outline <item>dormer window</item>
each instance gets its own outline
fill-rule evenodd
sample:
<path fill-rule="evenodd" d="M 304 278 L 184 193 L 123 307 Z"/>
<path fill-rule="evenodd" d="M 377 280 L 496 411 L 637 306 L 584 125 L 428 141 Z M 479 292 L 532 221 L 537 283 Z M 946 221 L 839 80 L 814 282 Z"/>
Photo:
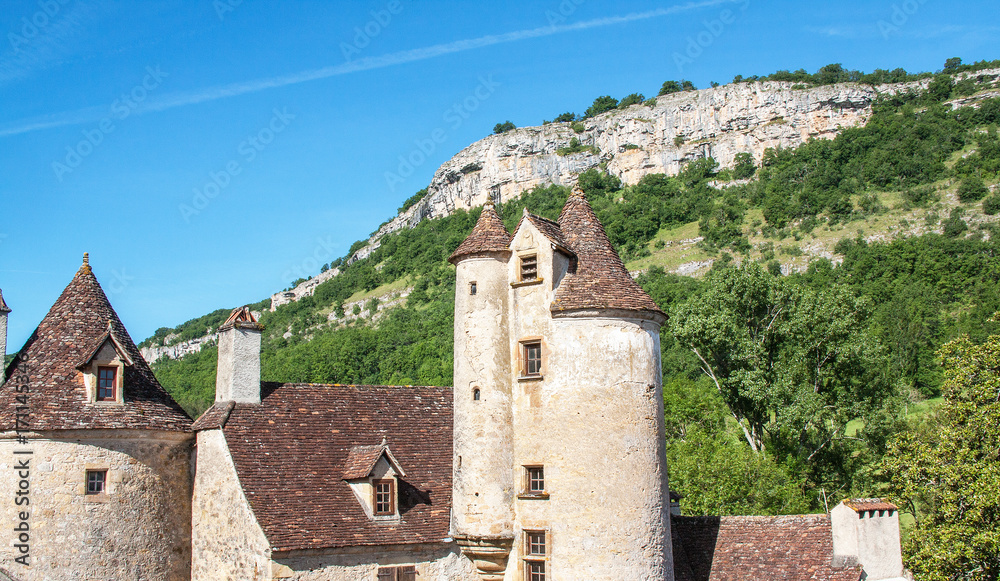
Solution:
<path fill-rule="evenodd" d="M 107 404 L 124 404 L 124 382 L 125 368 L 134 364 L 132 359 L 122 342 L 118 340 L 109 321 L 107 329 L 92 345 L 85 359 L 78 364 L 77 368 L 82 372 L 83 382 L 88 402 Z"/>
<path fill-rule="evenodd" d="M 361 446 L 354 446 L 350 451 L 346 460 L 343 479 L 351 488 L 365 513 L 373 520 L 394 520 L 399 518 L 398 498 L 399 479 L 406 475 L 384 441 L 381 445 Z"/>
<path fill-rule="evenodd" d="M 116 401 L 116 394 L 118 367 L 102 366 L 98 366 L 97 391 L 97 401 Z"/>

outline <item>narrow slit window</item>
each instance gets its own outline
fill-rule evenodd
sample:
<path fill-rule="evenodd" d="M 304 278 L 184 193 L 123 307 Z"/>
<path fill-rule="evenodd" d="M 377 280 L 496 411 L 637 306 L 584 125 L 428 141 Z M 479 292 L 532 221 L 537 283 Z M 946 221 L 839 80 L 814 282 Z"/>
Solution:
<path fill-rule="evenodd" d="M 395 513 L 394 498 L 394 484 L 392 480 L 377 480 L 373 482 L 374 503 L 374 515 L 392 515 Z"/>
<path fill-rule="evenodd" d="M 473 391 L 473 400 L 476 401 L 480 401 L 481 399 L 481 394 L 480 389 L 476 388 Z"/>
<path fill-rule="evenodd" d="M 537 280 L 538 276 L 537 255 L 521 256 L 520 263 L 520 279 L 523 281 Z"/>
<path fill-rule="evenodd" d="M 114 401 L 116 398 L 117 368 L 115 367 L 102 367 L 98 367 L 98 384 L 97 401 Z"/>
<path fill-rule="evenodd" d="M 477 293 L 477 283 L 475 282 L 471 282 L 469 287 L 470 291 L 470 295 L 476 295 Z"/>
<path fill-rule="evenodd" d="M 105 493 L 106 487 L 106 482 L 107 470 L 88 470 L 86 473 L 87 484 L 86 493 L 88 495 L 100 495 Z"/>
<path fill-rule="evenodd" d="M 542 359 L 541 342 L 535 342 L 523 343 L 524 371 L 524 375 L 529 376 L 540 375 L 542 368 Z"/>

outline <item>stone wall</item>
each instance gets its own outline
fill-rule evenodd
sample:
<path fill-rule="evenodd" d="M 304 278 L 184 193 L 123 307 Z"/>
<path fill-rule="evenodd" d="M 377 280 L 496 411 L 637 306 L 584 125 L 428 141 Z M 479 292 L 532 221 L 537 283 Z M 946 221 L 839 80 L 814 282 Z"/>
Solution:
<path fill-rule="evenodd" d="M 123 579 L 180 581 L 190 579 L 191 434 L 138 431 L 99 430 L 29 435 L 27 444 L 16 444 L 9 434 L 0 440 L 0 490 L 12 491 L 0 512 L 0 529 L 8 536 L 0 541 L 0 565 L 23 581 L 88 581 L 94 579 Z M 29 464 L 30 533 L 30 567 L 14 562 L 14 527 L 24 506 L 14 506 L 13 493 L 20 483 L 15 463 L 26 458 Z M 86 495 L 86 470 L 107 470 L 107 492 L 103 495 Z M 31 450 L 31 455 L 14 455 L 14 451 Z"/>
<path fill-rule="evenodd" d="M 289 556 L 275 555 L 272 565 L 275 579 L 286 579 L 298 581 L 375 581 L 379 566 L 415 565 L 418 579 L 422 581 L 479 581 L 471 562 L 460 554 L 457 546 L 453 543 L 444 543 L 437 545 L 363 547 L 333 550 L 303 555 Z"/>
<path fill-rule="evenodd" d="M 208 430 L 197 433 L 197 457 L 192 505 L 192 552 L 191 581 L 215 581 L 221 579 L 230 579 L 244 581 L 263 581 L 271 579 L 270 546 L 252 511 L 240 485 L 235 466 L 221 430 Z"/>

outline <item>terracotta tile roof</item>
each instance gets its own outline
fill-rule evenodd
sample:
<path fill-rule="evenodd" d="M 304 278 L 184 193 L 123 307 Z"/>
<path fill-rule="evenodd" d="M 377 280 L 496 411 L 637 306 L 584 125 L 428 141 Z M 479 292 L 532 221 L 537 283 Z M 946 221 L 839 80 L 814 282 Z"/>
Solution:
<path fill-rule="evenodd" d="M 217 429 L 223 427 L 228 419 L 234 405 L 234 401 L 227 401 L 225 402 L 217 402 L 207 410 L 196 420 L 192 426 L 192 431 L 199 431 L 209 429 Z"/>
<path fill-rule="evenodd" d="M 436 542 L 448 537 L 451 502 L 452 468 L 452 387 L 404 387 L 262 383 L 262 404 L 235 404 L 223 428 L 240 481 L 254 512 L 274 550 L 283 551 L 298 549 Z M 405 478 L 399 480 L 400 516 L 398 523 L 371 522 L 343 477 L 352 448 L 384 440 L 407 470 Z"/>
<path fill-rule="evenodd" d="M 255 329 L 260 330 L 264 328 L 258 323 L 257 319 L 250 310 L 248 306 L 243 306 L 233 310 L 225 322 L 219 327 L 218 331 L 221 332 L 234 327 Z"/>
<path fill-rule="evenodd" d="M 10 313 L 11 311 L 5 302 L 2 295 L 2 291 L 0 291 L 0 313 Z"/>
<path fill-rule="evenodd" d="M 559 250 L 574 258 L 575 254 L 570 248 L 558 223 L 543 217 L 532 214 L 525 209 L 523 216 L 514 230 L 515 234 L 526 219 L 531 223 Z"/>
<path fill-rule="evenodd" d="M 551 308 L 552 312 L 598 309 L 615 309 L 650 312 L 665 316 L 649 295 L 632 279 L 607 237 L 606 232 L 581 191 L 578 187 L 569 198 L 558 220 L 558 224 L 570 248 L 576 253 L 578 260 L 576 271 L 567 275 L 557 291 Z"/>
<path fill-rule="evenodd" d="M 862 498 L 860 499 L 845 499 L 842 503 L 857 512 L 874 511 L 884 511 L 888 510 L 895 511 L 899 509 L 896 505 L 878 498 Z"/>
<path fill-rule="evenodd" d="M 831 566 L 833 553 L 831 524 L 828 515 L 796 515 L 792 516 L 750 516 L 694 517 L 671 516 L 676 581 L 733 581 L 751 579 L 765 579 L 771 581 L 860 581 L 861 570 L 855 567 L 835 568 Z"/>
<path fill-rule="evenodd" d="M 378 445 L 361 445 L 352 447 L 345 462 L 344 472 L 342 476 L 342 480 L 360 479 L 368 477 L 371 473 L 376 463 L 385 454 L 390 464 L 399 476 L 405 476 L 405 473 L 385 443 Z"/>
<path fill-rule="evenodd" d="M 159 384 L 103 292 L 85 258 L 85 262 L 29 338 L 7 370 L 7 378 L 24 374 L 28 375 L 30 418 L 29 425 L 32 430 L 100 429 L 153 429 L 175 431 L 189 431 L 192 421 Z M 110 405 L 87 402 L 82 372 L 77 368 L 108 333 L 109 323 L 112 335 L 134 364 L 124 367 L 124 405 Z M 12 411 L 1 415 L 0 430 L 14 429 L 15 386 L 23 381 L 8 381 L 0 391 L 0 409 Z"/>
<path fill-rule="evenodd" d="M 510 235 L 492 203 L 487 203 L 484 207 L 475 227 L 469 235 L 448 258 L 449 262 L 454 263 L 459 259 L 465 256 L 476 253 L 505 251 L 509 250 Z"/>

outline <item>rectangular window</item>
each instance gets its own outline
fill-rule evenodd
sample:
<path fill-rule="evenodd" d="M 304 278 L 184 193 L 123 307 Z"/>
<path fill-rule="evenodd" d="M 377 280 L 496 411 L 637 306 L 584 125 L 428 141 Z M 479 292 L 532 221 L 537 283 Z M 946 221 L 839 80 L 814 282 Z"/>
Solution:
<path fill-rule="evenodd" d="M 380 567 L 377 572 L 377 581 L 416 581 L 416 568 L 412 565 L 407 566 L 391 567 Z"/>
<path fill-rule="evenodd" d="M 520 263 L 520 277 L 521 281 L 528 281 L 537 279 L 538 268 L 537 267 L 537 255 L 521 256 Z"/>
<path fill-rule="evenodd" d="M 98 367 L 98 384 L 97 401 L 113 401 L 116 399 L 115 392 L 117 380 L 117 367 L 102 367 Z"/>
<path fill-rule="evenodd" d="M 86 470 L 86 477 L 87 482 L 86 495 L 97 495 L 104 494 L 106 489 L 106 482 L 107 470 Z"/>
<path fill-rule="evenodd" d="M 528 466 L 526 469 L 526 492 L 544 492 L 545 488 L 544 477 L 544 468 L 541 466 Z"/>
<path fill-rule="evenodd" d="M 373 482 L 374 498 L 374 515 L 392 515 L 395 513 L 394 500 L 394 482 L 391 480 L 377 480 Z"/>
<path fill-rule="evenodd" d="M 542 368 L 541 342 L 537 341 L 523 343 L 523 353 L 524 367 L 523 372 L 525 376 L 540 375 Z"/>
<path fill-rule="evenodd" d="M 470 295 L 476 295 L 477 293 L 477 283 L 475 282 L 471 282 L 470 285 Z"/>
<path fill-rule="evenodd" d="M 526 581 L 545 581 L 546 577 L 546 563 L 545 559 L 548 555 L 546 533 L 545 531 L 524 531 L 524 568 Z"/>

